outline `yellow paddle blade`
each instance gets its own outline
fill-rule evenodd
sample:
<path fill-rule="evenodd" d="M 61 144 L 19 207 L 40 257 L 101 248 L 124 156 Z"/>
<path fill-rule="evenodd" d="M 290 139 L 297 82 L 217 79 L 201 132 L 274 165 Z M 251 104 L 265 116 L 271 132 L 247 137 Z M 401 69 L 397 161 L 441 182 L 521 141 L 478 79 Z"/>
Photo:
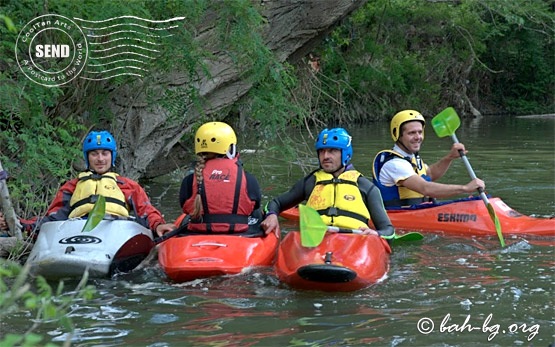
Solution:
<path fill-rule="evenodd" d="M 97 200 L 92 210 L 89 214 L 86 222 L 83 228 L 82 232 L 89 232 L 95 228 L 103 219 L 105 216 L 106 205 L 105 196 L 99 195 Z"/>
<path fill-rule="evenodd" d="M 305 247 L 315 247 L 319 245 L 322 241 L 325 235 L 327 230 L 327 226 L 322 220 L 318 212 L 312 208 L 305 205 L 299 204 L 300 223 L 300 227 L 301 245 Z"/>
<path fill-rule="evenodd" d="M 453 135 L 460 125 L 460 119 L 457 113 L 454 108 L 448 107 L 434 117 L 431 122 L 432 126 L 438 137 L 444 137 Z"/>

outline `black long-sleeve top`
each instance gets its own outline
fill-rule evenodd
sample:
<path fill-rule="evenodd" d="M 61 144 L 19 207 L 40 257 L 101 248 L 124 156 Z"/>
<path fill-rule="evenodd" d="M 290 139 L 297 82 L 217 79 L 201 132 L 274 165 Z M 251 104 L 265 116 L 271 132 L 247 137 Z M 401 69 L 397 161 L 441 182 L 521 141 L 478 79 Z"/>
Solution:
<path fill-rule="evenodd" d="M 394 234 L 394 228 L 390 220 L 384 207 L 380 191 L 367 177 L 360 176 L 357 181 L 358 187 L 361 193 L 366 206 L 370 214 L 372 222 L 380 235 L 386 237 Z M 297 181 L 289 191 L 282 194 L 271 200 L 266 207 L 266 213 L 272 212 L 278 214 L 283 211 L 293 207 L 307 200 L 314 189 L 316 180 L 315 176 L 312 173 L 307 176 Z M 354 169 L 353 165 L 349 165 L 347 169 Z"/>

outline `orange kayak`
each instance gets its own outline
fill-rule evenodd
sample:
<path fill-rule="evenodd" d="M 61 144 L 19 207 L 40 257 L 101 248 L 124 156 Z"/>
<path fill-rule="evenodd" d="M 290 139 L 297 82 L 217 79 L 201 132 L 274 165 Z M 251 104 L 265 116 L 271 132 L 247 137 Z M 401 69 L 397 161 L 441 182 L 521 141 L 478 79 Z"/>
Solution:
<path fill-rule="evenodd" d="M 379 236 L 371 235 L 332 233 L 327 233 L 321 244 L 315 247 L 303 247 L 301 243 L 300 232 L 291 231 L 286 234 L 279 247 L 277 261 L 274 266 L 276 274 L 279 280 L 293 288 L 308 290 L 333 291 L 355 291 L 379 282 L 385 278 L 389 267 L 389 258 L 391 249 L 386 241 Z"/>
<path fill-rule="evenodd" d="M 418 207 L 391 209 L 386 210 L 396 230 L 401 231 L 414 231 L 442 233 L 453 235 L 466 235 L 487 236 L 496 235 L 495 227 L 482 200 L 477 197 L 430 204 L 424 204 Z M 502 233 L 507 236 L 511 235 L 532 236 L 555 236 L 555 218 L 536 218 L 520 214 L 503 202 L 500 198 L 495 197 L 488 199 L 495 211 L 500 222 Z M 297 208 L 293 208 L 280 213 L 284 218 L 298 220 L 299 213 Z"/>
<path fill-rule="evenodd" d="M 275 259 L 279 242 L 279 232 L 276 234 L 272 233 L 264 237 L 246 237 L 227 234 L 209 234 L 179 235 L 162 242 L 159 247 L 158 260 L 168 277 L 176 282 L 183 282 L 213 276 L 238 274 L 251 267 L 264 266 L 271 266 Z"/>

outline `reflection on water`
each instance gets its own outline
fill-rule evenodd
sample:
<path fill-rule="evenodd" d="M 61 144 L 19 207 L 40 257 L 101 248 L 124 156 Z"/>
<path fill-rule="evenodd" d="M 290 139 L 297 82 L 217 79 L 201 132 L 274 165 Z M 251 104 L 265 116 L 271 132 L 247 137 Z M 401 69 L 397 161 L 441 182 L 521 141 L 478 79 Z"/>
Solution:
<path fill-rule="evenodd" d="M 330 293 L 295 291 L 280 284 L 270 268 L 253 269 L 244 274 L 178 283 L 172 283 L 154 261 L 129 274 L 119 274 L 114 279 L 90 280 L 98 289 L 95 299 L 88 302 L 75 302 L 70 313 L 77 329 L 71 338 L 53 322 L 44 324 L 39 330 L 59 344 L 69 337 L 75 346 L 366 346 L 547 346 L 555 341 L 553 278 L 555 267 L 555 241 L 551 239 L 526 240 L 520 237 L 508 238 L 506 248 L 500 249 L 497 238 L 455 237 L 427 235 L 422 242 L 399 244 L 394 248 L 388 277 L 384 282 L 354 293 Z M 554 180 L 554 120 L 495 120 L 460 129 L 457 136 L 470 150 L 470 161 L 478 175 L 486 180 L 489 193 L 501 196 L 507 204 L 525 214 L 555 215 Z M 374 152 L 391 145 L 385 123 L 353 130 L 356 166 L 369 176 Z M 255 173 L 260 179 L 266 199 L 287 189 L 302 173 L 289 174 L 292 169 L 281 162 L 268 160 L 268 166 Z M 168 177 L 166 181 L 151 182 L 148 187 L 153 200 L 170 219 L 178 216 L 177 195 L 181 177 Z M 437 158 L 450 147 L 449 139 L 437 139 L 428 128 L 423 158 Z M 1 335 L 8 331 L 24 331 L 28 326 L 29 315 L 17 314 L 0 323 Z M 465 183 L 469 180 L 462 163 L 455 163 L 444 181 Z M 281 224 L 286 232 L 297 227 L 294 222 L 288 221 Z M 245 154 L 246 165 L 254 160 Z"/>
<path fill-rule="evenodd" d="M 370 344 L 381 346 L 483 346 L 490 342 L 498 346 L 520 345 L 527 346 L 546 346 L 553 341 L 554 318 L 553 278 L 555 251 L 553 239 L 530 242 L 521 238 L 510 240 L 506 249 L 500 249 L 496 239 L 478 239 L 432 235 L 419 242 L 400 245 L 394 249 L 388 279 L 367 289 L 351 293 L 324 293 L 312 291 L 294 291 L 279 283 L 270 268 L 253 269 L 245 274 L 192 281 L 185 283 L 174 283 L 167 279 L 155 261 L 132 273 L 118 275 L 112 280 L 94 280 L 99 295 L 92 301 L 75 303 L 70 315 L 78 327 L 72 338 L 74 346 L 274 346 L 365 346 Z M 50 335 L 53 341 L 63 342 L 68 336 L 57 327 L 46 324 L 40 330 Z M 435 329 L 427 334 L 419 333 L 419 324 L 424 318 L 433 323 Z M 16 317 L 12 323 L 24 327 L 28 318 Z M 489 340 L 497 325 L 499 331 Z"/>

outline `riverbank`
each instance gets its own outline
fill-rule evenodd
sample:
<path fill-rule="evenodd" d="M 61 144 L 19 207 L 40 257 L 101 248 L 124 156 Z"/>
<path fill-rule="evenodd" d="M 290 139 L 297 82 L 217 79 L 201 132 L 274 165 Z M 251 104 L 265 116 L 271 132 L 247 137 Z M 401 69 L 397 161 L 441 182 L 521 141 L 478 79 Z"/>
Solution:
<path fill-rule="evenodd" d="M 526 118 L 543 119 L 555 119 L 555 114 L 542 114 L 538 115 L 528 115 L 518 116 L 515 118 Z"/>

